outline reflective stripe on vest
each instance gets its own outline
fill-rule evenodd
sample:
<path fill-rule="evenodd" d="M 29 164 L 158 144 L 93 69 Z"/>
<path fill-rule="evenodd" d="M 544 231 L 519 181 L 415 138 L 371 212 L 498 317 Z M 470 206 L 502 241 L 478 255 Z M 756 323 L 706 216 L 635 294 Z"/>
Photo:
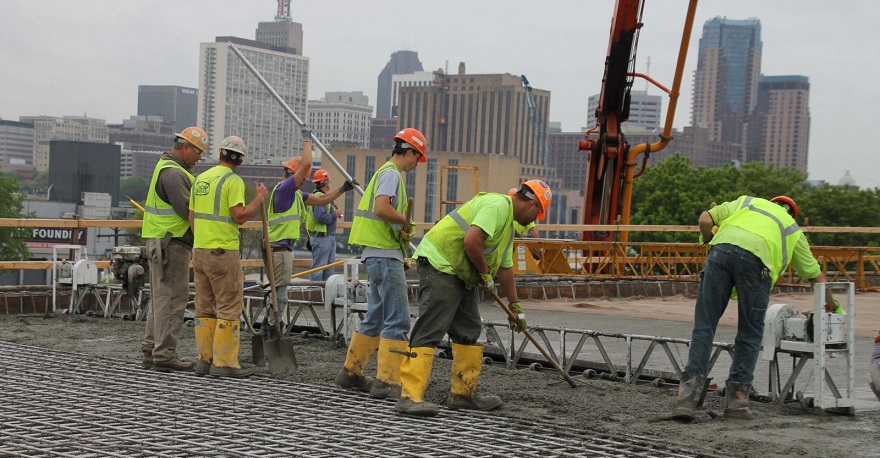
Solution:
<path fill-rule="evenodd" d="M 307 209 L 304 213 L 305 219 L 306 229 L 310 234 L 319 233 L 327 234 L 327 225 L 318 221 L 314 214 L 315 210 L 320 207 L 314 205 L 311 209 Z M 332 204 L 328 204 L 324 207 L 328 213 L 330 213 Z M 325 194 L 320 191 L 316 191 L 311 195 L 320 196 Z"/>
<path fill-rule="evenodd" d="M 168 159 L 161 159 L 154 170 L 145 204 L 142 231 L 142 238 L 163 238 L 169 232 L 175 237 L 182 237 L 189 229 L 189 224 L 186 218 L 181 218 L 175 211 L 172 205 L 161 199 L 156 191 L 159 176 L 162 170 L 173 168 L 183 171 L 190 181 L 191 186 L 195 178 L 188 170 L 175 161 Z"/>
<path fill-rule="evenodd" d="M 473 219 L 471 212 L 471 207 L 476 200 L 488 195 L 493 196 L 489 193 L 480 193 L 472 199 L 450 213 L 439 221 L 425 236 L 436 248 L 466 286 L 470 288 L 475 286 L 479 280 L 479 274 L 467 257 L 464 247 L 464 238 L 471 226 Z M 509 210 L 508 216 L 502 224 L 502 232 L 496 237 L 490 237 L 498 241 L 482 248 L 490 273 L 494 276 L 497 272 L 501 264 L 511 253 L 514 236 L 512 202 L 509 196 L 493 194 L 506 200 Z M 499 253 L 496 248 L 503 245 L 504 249 Z"/>
<path fill-rule="evenodd" d="M 393 162 L 389 161 L 377 170 L 362 196 L 352 222 L 351 232 L 349 238 L 349 243 L 358 245 L 390 250 L 401 249 L 401 244 L 399 230 L 401 226 L 397 224 L 393 225 L 377 216 L 374 210 L 376 191 L 380 176 L 388 170 L 393 170 L 399 176 L 396 210 L 401 213 L 405 212 L 407 197 L 403 178 Z"/>
<path fill-rule="evenodd" d="M 231 216 L 224 216 L 220 215 L 222 189 L 224 182 L 234 174 L 231 170 L 222 176 L 219 181 L 214 191 L 213 213 L 206 213 L 194 212 L 194 219 L 198 219 L 221 222 L 233 224 L 237 225 Z"/>
<path fill-rule="evenodd" d="M 299 240 L 301 221 L 301 213 L 303 209 L 301 190 L 296 190 L 294 199 L 289 209 L 281 213 L 276 213 L 273 211 L 275 194 L 281 183 L 278 183 L 273 190 L 269 200 L 268 215 L 269 236 L 270 242 L 277 242 L 283 240 Z"/>
<path fill-rule="evenodd" d="M 748 208 L 750 211 L 754 211 L 771 219 L 777 226 L 781 235 L 781 244 L 782 252 L 781 269 L 785 269 L 789 263 L 788 236 L 792 235 L 798 232 L 800 229 L 796 222 L 786 227 L 780 219 L 771 213 L 750 204 L 754 197 L 747 195 L 740 207 L 742 209 Z"/>

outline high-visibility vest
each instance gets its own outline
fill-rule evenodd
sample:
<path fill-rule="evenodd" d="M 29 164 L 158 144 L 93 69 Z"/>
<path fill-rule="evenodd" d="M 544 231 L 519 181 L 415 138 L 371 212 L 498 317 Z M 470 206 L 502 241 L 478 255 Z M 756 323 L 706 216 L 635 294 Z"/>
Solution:
<path fill-rule="evenodd" d="M 281 183 L 278 183 L 273 190 L 269 200 L 269 204 L 267 214 L 270 242 L 277 242 L 285 239 L 296 240 L 300 239 L 301 216 L 304 211 L 304 206 L 302 198 L 302 194 L 300 190 L 296 189 L 293 203 L 287 211 L 280 213 L 273 212 L 275 193 Z"/>
<path fill-rule="evenodd" d="M 308 209 L 304 212 L 307 231 L 311 234 L 318 233 L 327 234 L 327 225 L 322 223 L 317 220 L 314 214 L 315 209 L 320 207 L 314 206 L 310 209 Z M 332 211 L 332 204 L 327 204 L 325 208 L 328 213 Z M 312 195 L 319 196 L 325 194 L 319 191 L 315 191 Z"/>
<path fill-rule="evenodd" d="M 166 202 L 159 197 L 156 191 L 156 186 L 160 172 L 165 169 L 174 168 L 181 170 L 188 177 L 191 185 L 195 178 L 185 167 L 170 159 L 160 159 L 153 173 L 144 208 L 142 231 L 141 238 L 164 238 L 169 231 L 173 237 L 182 237 L 190 227 L 187 219 L 181 217 L 176 213 L 171 204 Z"/>
<path fill-rule="evenodd" d="M 236 181 L 240 183 L 240 188 L 243 192 L 243 180 L 226 166 L 218 165 L 204 172 L 197 177 L 191 192 L 191 205 L 194 215 L 194 248 L 222 248 L 235 251 L 239 250 L 239 226 L 232 217 L 229 205 L 228 191 L 229 185 Z M 223 191 L 226 184 L 227 192 Z"/>
<path fill-rule="evenodd" d="M 488 198 L 505 198 L 510 209 L 503 225 L 503 230 L 499 233 L 494 235 L 490 234 L 484 246 L 483 252 L 491 275 L 496 274 L 502 262 L 511 251 L 514 237 L 512 201 L 510 197 L 498 194 L 481 192 L 460 207 L 452 211 L 439 221 L 425 236 L 438 249 L 440 253 L 456 272 L 456 276 L 462 280 L 470 289 L 479 283 L 479 274 L 466 255 L 464 247 L 464 238 L 474 218 L 470 211 L 473 203 L 479 199 Z"/>
<path fill-rule="evenodd" d="M 382 249 L 401 249 L 400 225 L 396 228 L 375 214 L 374 207 L 377 187 L 380 175 L 387 170 L 392 169 L 400 175 L 399 170 L 393 162 L 389 161 L 379 168 L 362 196 L 353 220 L 348 243 Z M 401 174 L 397 194 L 397 212 L 405 213 L 407 195 L 404 183 L 404 178 Z"/>
<path fill-rule="evenodd" d="M 769 249 L 772 266 L 769 265 L 771 277 L 775 280 L 791 261 L 796 244 L 803 233 L 792 217 L 780 206 L 767 200 L 750 196 L 742 196 L 737 202 L 738 211 L 722 221 L 717 232 L 722 232 L 725 227 L 732 226 L 757 235 L 765 241 Z M 713 245 L 714 239 L 709 244 Z"/>

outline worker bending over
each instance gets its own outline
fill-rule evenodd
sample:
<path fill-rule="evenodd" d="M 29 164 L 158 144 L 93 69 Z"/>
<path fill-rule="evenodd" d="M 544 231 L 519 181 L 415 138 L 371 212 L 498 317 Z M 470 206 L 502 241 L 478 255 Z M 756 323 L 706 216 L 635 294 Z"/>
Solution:
<path fill-rule="evenodd" d="M 805 236 L 795 221 L 799 209 L 792 199 L 786 196 L 777 196 L 770 200 L 749 196 L 742 196 L 735 201 L 725 202 L 701 213 L 698 224 L 702 239 L 710 245 L 699 287 L 687 366 L 682 374 L 678 395 L 672 416 L 678 420 L 693 421 L 701 393 L 704 388 L 717 325 L 729 302 L 734 288 L 737 294 L 738 314 L 738 328 L 734 346 L 734 352 L 725 391 L 725 418 L 754 419 L 756 415 L 750 410 L 749 396 L 764 329 L 764 320 L 770 297 L 770 292 L 777 278 L 792 264 L 799 275 L 813 283 L 823 283 L 827 280 L 813 254 Z M 826 312 L 834 312 L 837 308 L 830 290 L 826 289 Z"/>
<path fill-rule="evenodd" d="M 396 412 L 419 416 L 435 416 L 438 411 L 437 405 L 423 400 L 430 378 L 435 348 L 447 333 L 452 344 L 451 390 L 447 404 L 450 409 L 490 410 L 500 407 L 502 402 L 498 396 L 484 396 L 477 394 L 477 385 L 482 363 L 483 349 L 477 342 L 482 329 L 476 287 L 488 292 L 495 291 L 494 276 L 498 277 L 501 291 L 510 301 L 510 307 L 519 319 L 509 318 L 511 329 L 521 332 L 526 326 L 525 317 L 517 297 L 514 275 L 512 250 L 515 222 L 525 226 L 537 219 L 543 220 L 552 200 L 552 191 L 542 180 L 530 180 L 523 183 L 513 196 L 491 193 L 481 193 L 441 219 L 424 237 L 413 255 L 418 262 L 420 310 L 419 317 L 413 329 L 407 356 L 400 370 L 402 393 L 395 407 Z"/>

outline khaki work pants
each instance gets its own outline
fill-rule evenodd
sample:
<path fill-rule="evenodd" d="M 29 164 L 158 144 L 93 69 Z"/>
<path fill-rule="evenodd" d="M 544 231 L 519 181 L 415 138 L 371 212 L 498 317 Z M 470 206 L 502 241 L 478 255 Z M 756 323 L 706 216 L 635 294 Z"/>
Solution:
<path fill-rule="evenodd" d="M 142 348 L 146 352 L 152 352 L 154 362 L 169 362 L 174 360 L 183 322 L 184 313 L 189 297 L 189 264 L 191 257 L 191 250 L 182 244 L 169 243 L 162 257 L 164 264 L 160 270 L 158 252 L 161 248 L 162 239 L 147 239 L 146 243 L 150 270 L 150 299 Z"/>
<path fill-rule="evenodd" d="M 291 280 L 293 255 L 292 251 L 283 250 L 281 251 L 272 252 L 272 258 L 275 288 L 275 292 L 278 298 L 278 307 L 282 317 L 285 317 L 285 309 L 288 303 L 288 286 Z M 268 316 L 272 317 L 274 312 L 270 299 L 267 312 Z M 275 324 L 275 319 L 270 319 L 269 324 Z"/>
<path fill-rule="evenodd" d="M 193 261 L 194 279 L 196 294 L 195 299 L 196 317 L 218 318 L 222 320 L 239 321 L 243 308 L 243 274 L 240 262 L 240 254 L 238 250 L 233 251 L 222 249 L 207 249 L 195 248 L 193 252 Z"/>

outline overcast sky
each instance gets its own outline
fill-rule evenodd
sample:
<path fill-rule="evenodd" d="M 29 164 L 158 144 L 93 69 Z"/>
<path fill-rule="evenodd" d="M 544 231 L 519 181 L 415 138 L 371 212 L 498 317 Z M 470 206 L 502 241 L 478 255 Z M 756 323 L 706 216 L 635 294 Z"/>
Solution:
<path fill-rule="evenodd" d="M 454 0 L 424 1 L 384 0 L 292 1 L 293 18 L 304 26 L 304 55 L 310 58 L 309 99 L 321 99 L 326 91 L 363 91 L 375 107 L 377 77 L 394 50 L 416 50 L 426 70 L 446 67 L 454 73 L 463 60 L 469 73 L 508 73 L 527 76 L 533 87 L 551 91 L 551 121 L 561 122 L 564 131 L 577 131 L 586 124 L 588 96 L 599 92 L 614 0 L 525 1 Z M 199 44 L 224 34 L 253 39 L 258 22 L 273 20 L 276 8 L 275 0 L 78 0 L 74 1 L 6 0 L 0 2 L 0 58 L 0 118 L 14 120 L 23 115 L 84 115 L 117 123 L 137 112 L 137 85 L 176 85 L 198 87 Z M 861 187 L 880 187 L 880 161 L 875 144 L 865 135 L 877 128 L 877 116 L 870 112 L 880 100 L 876 71 L 880 35 L 870 21 L 880 16 L 880 2 L 869 0 L 818 1 L 814 0 L 700 0 L 674 125 L 679 128 L 689 123 L 693 71 L 696 65 L 698 43 L 705 20 L 718 16 L 739 19 L 755 17 L 761 20 L 763 45 L 762 74 L 769 75 L 803 74 L 811 80 L 811 125 L 809 177 L 836 183 L 848 169 Z M 683 0 L 646 0 L 638 57 L 638 71 L 645 72 L 649 55 L 651 76 L 671 87 L 687 3 Z"/>

